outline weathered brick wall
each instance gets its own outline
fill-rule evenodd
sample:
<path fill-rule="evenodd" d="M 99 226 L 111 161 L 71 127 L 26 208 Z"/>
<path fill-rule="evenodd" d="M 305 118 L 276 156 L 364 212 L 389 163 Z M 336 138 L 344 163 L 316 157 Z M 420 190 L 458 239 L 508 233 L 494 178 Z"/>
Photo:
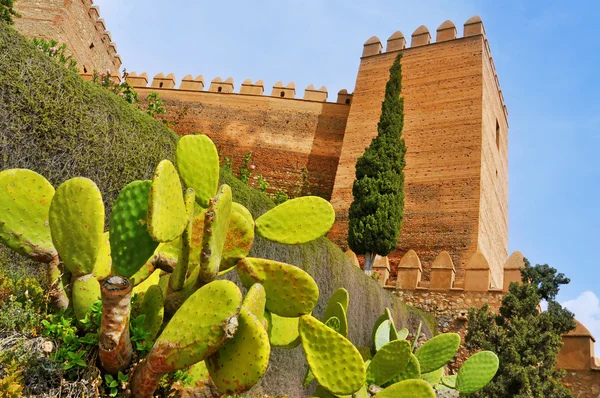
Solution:
<path fill-rule="evenodd" d="M 60 44 L 64 43 L 77 61 L 79 68 L 83 71 L 92 72 L 93 70 L 104 71 L 108 69 L 112 72 L 118 71 L 121 65 L 121 60 L 116 51 L 116 46 L 99 15 L 98 7 L 93 7 L 92 0 L 20 0 L 15 3 L 15 9 L 21 14 L 21 18 L 15 18 L 15 27 L 23 35 L 30 38 L 43 38 L 47 40 L 55 40 Z"/>
<path fill-rule="evenodd" d="M 424 264 L 430 264 L 441 250 L 449 251 L 457 268 L 457 279 L 462 279 L 465 264 L 469 256 L 480 249 L 490 260 L 494 280 L 499 280 L 507 250 L 507 230 L 496 227 L 506 225 L 506 211 L 491 209 L 488 217 L 484 208 L 495 206 L 506 209 L 507 198 L 501 190 L 505 185 L 506 171 L 499 166 L 498 183 L 489 180 L 487 164 L 488 148 L 482 149 L 482 131 L 491 113 L 504 117 L 498 92 L 493 92 L 494 76 L 483 72 L 483 65 L 491 62 L 484 48 L 485 36 L 481 34 L 429 44 L 421 39 L 429 35 L 424 27 L 413 35 L 413 45 L 403 50 L 403 95 L 405 99 L 405 118 L 404 135 L 407 147 L 405 177 L 405 217 L 397 248 L 388 256 L 392 265 L 392 275 L 402 255 L 410 248 L 418 252 Z M 370 55 L 368 49 L 373 43 L 365 45 L 368 54 L 361 61 L 335 183 L 332 201 L 337 213 L 337 222 L 330 235 L 338 244 L 345 246 L 347 233 L 347 212 L 351 201 L 356 161 L 376 134 L 389 69 L 398 52 L 394 51 Z M 505 165 L 505 149 L 491 161 Z M 429 267 L 424 268 L 424 278 L 428 279 Z M 484 96 L 484 86 L 491 89 Z M 496 201 L 487 198 L 498 197 Z"/>
<path fill-rule="evenodd" d="M 172 120 L 185 109 L 184 115 L 173 128 L 180 135 L 201 132 L 211 137 L 217 146 L 221 155 L 235 158 L 234 169 L 238 167 L 244 154 L 252 150 L 252 161 L 255 166 L 254 175 L 262 174 L 271 185 L 271 191 L 280 188 L 293 195 L 299 192 L 303 182 L 302 169 L 307 168 L 310 193 L 330 200 L 349 108 L 345 103 L 335 103 L 269 96 L 159 88 L 138 88 L 140 97 L 144 98 L 152 91 L 158 92 L 168 111 L 167 119 Z"/>
<path fill-rule="evenodd" d="M 576 397 L 583 398 L 598 398 L 600 395 L 600 369 L 592 369 L 588 370 L 567 370 L 567 374 L 563 380 L 564 385 L 568 387 L 575 395 Z"/>

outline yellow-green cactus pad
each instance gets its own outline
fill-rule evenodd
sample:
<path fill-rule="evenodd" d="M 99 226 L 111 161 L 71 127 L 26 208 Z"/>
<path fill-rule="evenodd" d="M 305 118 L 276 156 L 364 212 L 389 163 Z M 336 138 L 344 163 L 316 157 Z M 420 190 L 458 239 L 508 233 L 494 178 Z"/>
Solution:
<path fill-rule="evenodd" d="M 161 270 L 157 269 L 152 272 L 147 278 L 137 285 L 133 287 L 132 294 L 137 294 L 143 297 L 150 287 L 153 286 L 158 285 L 160 281 L 160 276 Z"/>
<path fill-rule="evenodd" d="M 339 329 L 336 331 L 346 337 L 348 336 L 348 323 L 345 311 L 341 303 L 337 302 L 333 307 L 332 314 L 329 318 L 325 319 L 325 323 L 329 319 L 333 318 L 337 318 L 339 322 Z"/>
<path fill-rule="evenodd" d="M 238 261 L 248 255 L 252 247 L 254 239 L 254 221 L 248 209 L 238 203 L 233 202 L 232 205 L 231 217 L 220 265 L 220 271 L 224 271 L 235 266 Z"/>
<path fill-rule="evenodd" d="M 187 368 L 184 372 L 186 376 L 181 382 L 183 387 L 202 387 L 210 383 L 210 377 L 205 361 L 201 361 Z"/>
<path fill-rule="evenodd" d="M 261 236 L 272 241 L 285 244 L 303 244 L 314 240 L 325 235 L 332 226 L 335 220 L 335 213 L 331 204 L 327 201 L 319 197 L 313 196 L 306 196 L 287 201 L 268 211 L 257 219 L 255 223 L 256 227 L 256 232 Z"/>
<path fill-rule="evenodd" d="M 359 351 L 344 337 L 310 315 L 304 315 L 300 317 L 299 328 L 302 344 L 308 364 L 318 383 L 334 394 L 351 394 L 357 391 L 363 386 L 365 378 L 365 366 Z"/>
<path fill-rule="evenodd" d="M 460 345 L 460 336 L 455 333 L 445 333 L 434 337 L 426 342 L 417 350 L 415 354 L 420 364 L 422 374 L 431 372 L 440 368 L 448 363 L 456 354 Z"/>
<path fill-rule="evenodd" d="M 188 263 L 187 274 L 188 279 L 192 274 L 200 264 L 200 254 L 202 250 L 202 246 L 204 231 L 204 220 L 206 216 L 206 209 L 204 209 L 199 212 L 195 213 L 192 220 L 192 229 L 190 253 L 190 258 Z"/>
<path fill-rule="evenodd" d="M 319 292 L 317 284 L 309 274 L 297 267 L 283 263 L 270 260 L 248 257 L 239 261 L 236 268 L 241 281 L 247 288 L 256 283 L 261 283 L 266 290 L 266 309 L 272 313 L 285 317 L 297 317 L 304 314 L 309 314 L 313 309 L 318 299 Z"/>
<path fill-rule="evenodd" d="M 499 360 L 496 354 L 490 351 L 482 351 L 468 358 L 461 367 L 456 378 L 456 390 L 460 392 L 463 395 L 470 395 L 484 388 L 494 377 L 499 367 Z"/>
<path fill-rule="evenodd" d="M 75 276 L 79 276 L 92 273 L 103 241 L 104 216 L 105 216 L 101 193 L 95 183 L 88 178 L 77 177 L 66 181 L 58 187 L 52 200 L 49 212 L 49 220 L 52 239 L 54 246 L 57 250 L 66 268 Z"/>
<path fill-rule="evenodd" d="M 239 316 L 239 326 L 233 338 L 226 343 L 215 353 L 206 359 L 206 364 L 212 380 L 220 391 L 229 394 L 239 394 L 247 391 L 260 381 L 267 369 L 270 355 L 270 347 L 267 333 L 258 319 L 246 308 L 242 306 Z"/>
<path fill-rule="evenodd" d="M 181 183 L 179 177 L 175 168 L 171 162 L 167 160 L 162 160 L 158 165 L 155 170 L 152 182 L 148 202 L 148 209 L 147 228 L 149 233 L 155 241 L 162 242 L 169 242 L 181 235 L 187 223 L 187 217 Z"/>
<path fill-rule="evenodd" d="M 271 320 L 270 325 L 270 342 L 272 346 L 289 349 L 297 347 L 300 343 L 300 337 L 298 328 L 299 326 L 299 317 L 291 318 L 281 317 L 271 312 L 270 316 Z"/>
<path fill-rule="evenodd" d="M 48 216 L 50 205 L 55 192 L 51 184 L 42 176 L 30 170 L 24 169 L 11 169 L 0 172 L 0 242 L 19 253 L 29 257 L 36 261 L 47 263 L 51 261 L 57 254 L 52 242 L 49 225 Z"/>
<path fill-rule="evenodd" d="M 158 245 L 152 238 L 147 230 L 146 225 L 148 210 L 148 200 L 151 187 L 151 181 L 133 181 L 122 189 L 114 203 L 109 222 L 109 237 L 111 250 L 113 274 L 130 278 L 143 268 L 153 254 Z M 146 276 L 150 275 L 152 267 L 146 267 L 146 271 L 142 271 Z M 134 283 L 144 279 L 137 276 Z"/>
<path fill-rule="evenodd" d="M 202 246 L 200 256 L 200 270 L 198 276 L 199 280 L 205 283 L 212 281 L 218 274 L 225 242 L 231 217 L 232 197 L 231 189 L 227 184 L 223 184 L 215 198 L 211 199 L 209 206 L 205 213 L 203 234 L 202 239 Z"/>
<path fill-rule="evenodd" d="M 444 367 L 442 367 L 438 369 L 428 373 L 425 373 L 421 375 L 421 379 L 427 381 L 430 385 L 434 386 L 441 383 L 441 379 L 444 374 Z"/>
<path fill-rule="evenodd" d="M 377 351 L 382 347 L 390 342 L 390 338 L 391 332 L 390 333 L 391 326 L 391 322 L 387 317 L 380 323 L 375 331 L 373 341 L 374 341 L 375 351 Z"/>
<path fill-rule="evenodd" d="M 442 376 L 441 381 L 444 386 L 454 389 L 456 388 L 456 380 L 457 376 L 456 374 L 454 375 Z"/>
<path fill-rule="evenodd" d="M 402 330 L 397 331 L 397 338 L 401 340 L 403 340 L 407 338 L 409 334 L 409 330 L 405 328 L 400 329 Z"/>
<path fill-rule="evenodd" d="M 391 380 L 383 385 L 381 386 L 386 387 L 404 380 L 413 379 L 421 379 L 420 366 L 418 360 L 415 355 L 411 353 L 407 366 L 398 374 Z"/>
<path fill-rule="evenodd" d="M 110 249 L 109 234 L 108 232 L 105 232 L 102 237 L 102 239 L 99 253 L 95 264 L 92 273 L 96 279 L 101 280 L 105 279 L 111 274 L 112 262 Z"/>
<path fill-rule="evenodd" d="M 89 314 L 93 305 L 101 298 L 101 293 L 100 284 L 96 278 L 91 274 L 76 277 L 72 282 L 72 302 L 75 315 L 78 321 L 83 321 L 88 313 Z"/>
<path fill-rule="evenodd" d="M 326 389 L 322 386 L 318 385 L 315 390 L 314 396 L 318 398 L 352 398 L 352 395 L 337 395 L 333 394 Z"/>
<path fill-rule="evenodd" d="M 195 194 L 194 190 L 189 187 L 186 191 L 185 200 L 187 220 L 186 226 L 180 238 L 180 245 L 176 267 L 173 271 L 170 280 L 170 286 L 173 291 L 178 291 L 182 289 L 186 278 L 188 266 L 190 261 L 193 236 L 193 222 Z"/>
<path fill-rule="evenodd" d="M 140 314 L 145 316 L 142 328 L 146 333 L 149 341 L 153 341 L 161 327 L 164 317 L 163 296 L 161 288 L 157 285 L 154 285 L 149 287 L 144 296 L 140 309 Z"/>
<path fill-rule="evenodd" d="M 377 394 L 374 398 L 397 398 L 401 397 L 420 398 L 436 398 L 435 390 L 424 380 L 405 380 L 394 384 L 386 388 Z"/>
<path fill-rule="evenodd" d="M 409 362 L 411 352 L 411 348 L 409 342 L 405 340 L 394 340 L 380 348 L 372 359 L 367 370 L 366 377 L 367 385 L 374 384 L 381 386 L 395 377 L 406 368 Z"/>
<path fill-rule="evenodd" d="M 264 318 L 266 299 L 266 293 L 264 288 L 261 284 L 257 283 L 251 286 L 243 301 L 243 306 L 247 309 L 255 316 L 260 320 Z"/>
<path fill-rule="evenodd" d="M 238 287 L 232 282 L 225 280 L 218 280 L 205 285 L 200 288 L 185 301 L 167 325 L 157 340 L 148 356 L 148 362 L 156 372 L 167 372 L 184 368 L 203 360 L 217 351 L 230 339 L 234 336 L 238 326 L 238 321 L 237 317 L 241 307 L 242 295 Z"/>
<path fill-rule="evenodd" d="M 345 313 L 347 313 L 349 304 L 349 296 L 348 291 L 344 288 L 339 288 L 330 296 L 322 319 L 326 321 L 328 319 L 333 316 L 337 316 L 336 303 L 340 303 L 343 308 Z"/>
<path fill-rule="evenodd" d="M 193 188 L 196 192 L 196 200 L 202 207 L 208 207 L 209 200 L 214 197 L 218 189 L 219 175 L 219 159 L 216 147 L 209 137 L 202 135 L 187 135 L 179 139 L 176 152 L 177 166 L 181 177 L 187 186 Z"/>
<path fill-rule="evenodd" d="M 339 333 L 340 331 L 340 319 L 334 316 L 331 316 L 325 323 L 325 325 L 329 327 Z"/>

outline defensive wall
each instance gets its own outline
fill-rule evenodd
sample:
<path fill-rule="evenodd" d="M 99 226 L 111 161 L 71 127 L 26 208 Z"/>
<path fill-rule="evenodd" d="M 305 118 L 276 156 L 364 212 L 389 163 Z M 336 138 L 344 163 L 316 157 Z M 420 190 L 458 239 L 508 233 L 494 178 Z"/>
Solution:
<path fill-rule="evenodd" d="M 108 70 L 117 75 L 122 63 L 121 58 L 117 51 L 116 43 L 112 41 L 111 34 L 106 28 L 104 20 L 100 17 L 99 8 L 93 5 L 93 0 L 19 0 L 15 2 L 15 10 L 22 16 L 14 19 L 16 29 L 22 34 L 31 38 L 35 37 L 50 40 L 55 40 L 60 44 L 65 43 L 69 51 L 77 61 L 79 67 L 83 73 L 92 72 L 96 70 L 102 72 Z"/>

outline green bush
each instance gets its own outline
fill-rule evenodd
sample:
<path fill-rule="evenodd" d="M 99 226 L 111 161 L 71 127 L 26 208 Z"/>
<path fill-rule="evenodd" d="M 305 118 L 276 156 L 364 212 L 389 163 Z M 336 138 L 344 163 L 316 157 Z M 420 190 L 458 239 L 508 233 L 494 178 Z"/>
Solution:
<path fill-rule="evenodd" d="M 105 204 L 109 209 L 119 190 L 130 181 L 149 178 L 158 162 L 163 159 L 173 159 L 178 136 L 162 124 L 102 87 L 87 81 L 52 60 L 6 24 L 0 21 L 0 119 L 0 152 L 3 168 L 29 168 L 43 175 L 56 186 L 69 178 L 76 176 L 88 177 L 97 183 L 103 195 Z"/>

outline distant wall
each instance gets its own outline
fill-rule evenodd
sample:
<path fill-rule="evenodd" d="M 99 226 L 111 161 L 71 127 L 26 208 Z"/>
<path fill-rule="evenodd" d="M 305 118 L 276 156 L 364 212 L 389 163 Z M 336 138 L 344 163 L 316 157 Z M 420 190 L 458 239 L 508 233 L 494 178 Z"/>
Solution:
<path fill-rule="evenodd" d="M 175 78 L 155 78 L 151 88 L 144 88 L 146 81 L 136 76 L 128 79 L 134 84 L 143 102 L 151 91 L 158 92 L 168 111 L 167 120 L 173 120 L 181 117 L 173 128 L 180 135 L 201 132 L 211 137 L 217 146 L 221 156 L 234 157 L 234 170 L 238 167 L 244 154 L 252 150 L 252 162 L 256 167 L 253 175 L 262 174 L 271 185 L 271 192 L 280 188 L 293 195 L 310 193 L 330 200 L 348 114 L 349 106 L 345 103 L 325 102 L 327 95 L 326 89 L 307 91 L 304 98 L 294 98 L 295 89 L 289 87 L 273 88 L 273 96 L 263 95 L 263 84 L 241 84 L 240 93 L 234 93 L 233 79 L 219 84 L 212 82 L 210 91 L 200 91 L 186 84 L 185 79 L 178 89 L 173 88 Z M 307 169 L 307 181 L 303 183 L 302 168 Z M 157 80 L 164 84 L 161 88 Z M 220 86 L 222 91 L 217 91 Z"/>
<path fill-rule="evenodd" d="M 117 72 L 121 65 L 121 59 L 117 52 L 116 46 L 107 30 L 103 19 L 99 18 L 99 10 L 97 6 L 93 6 L 92 0 L 17 0 L 14 8 L 21 14 L 21 18 L 14 18 L 16 28 L 20 33 L 29 38 L 43 38 L 47 40 L 55 40 L 60 44 L 64 43 L 77 61 L 80 69 L 91 73 L 94 69 L 102 73 L 108 69 L 112 72 Z"/>

